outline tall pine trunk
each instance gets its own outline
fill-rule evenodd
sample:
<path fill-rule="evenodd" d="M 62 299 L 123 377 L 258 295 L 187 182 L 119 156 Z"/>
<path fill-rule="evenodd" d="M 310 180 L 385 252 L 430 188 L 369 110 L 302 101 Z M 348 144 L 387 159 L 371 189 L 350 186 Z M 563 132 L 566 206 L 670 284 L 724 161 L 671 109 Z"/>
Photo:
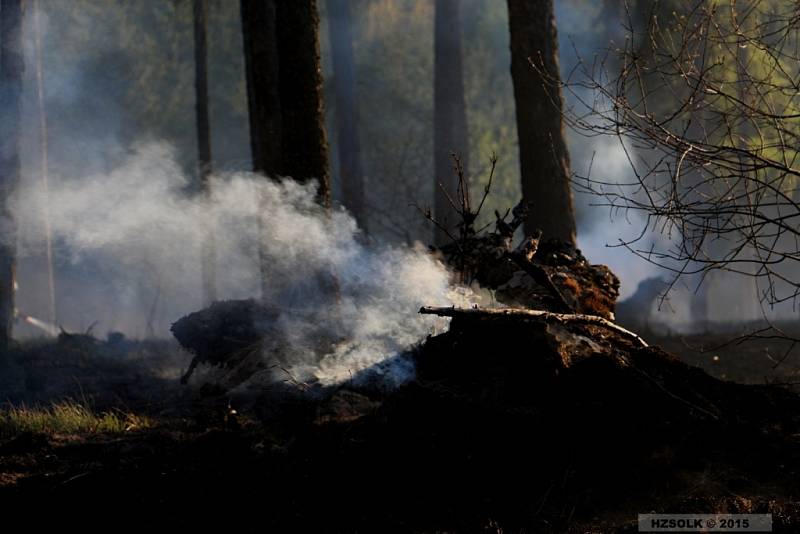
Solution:
<path fill-rule="evenodd" d="M 276 10 L 274 0 L 241 0 L 241 17 L 244 49 L 251 151 L 254 171 L 275 178 L 281 173 L 281 120 L 280 99 L 278 89 L 278 58 L 276 28 Z"/>
<path fill-rule="evenodd" d="M 315 0 L 241 0 L 241 5 L 251 144 L 254 170 L 274 179 L 284 175 L 301 182 L 316 181 L 318 186 L 318 201 L 324 206 L 330 206 L 330 179 L 328 169 L 327 140 L 324 123 L 323 93 L 319 41 L 319 18 Z M 262 247 L 260 254 L 262 297 L 269 294 L 267 255 Z"/>
<path fill-rule="evenodd" d="M 262 172 L 271 177 L 288 176 L 300 182 L 318 181 L 320 203 L 330 205 L 330 181 L 328 169 L 327 140 L 324 124 L 324 108 L 319 39 L 319 19 L 316 0 L 241 0 L 243 32 L 253 164 L 255 172 Z"/>
<path fill-rule="evenodd" d="M 278 71 L 281 120 L 281 174 L 301 182 L 318 181 L 318 200 L 324 206 L 330 206 L 330 179 L 328 165 L 328 147 L 324 119 L 324 100 L 319 35 L 319 18 L 316 0 L 276 0 L 276 32 L 279 64 Z"/>
<path fill-rule="evenodd" d="M 212 156 L 211 145 L 208 95 L 207 64 L 206 9 L 205 0 L 193 0 L 195 69 L 196 119 L 198 150 L 198 172 L 201 191 L 207 204 L 208 211 L 213 209 L 210 202 L 211 191 Z M 206 225 L 201 254 L 201 272 L 204 304 L 209 306 L 216 298 L 215 269 L 215 233 L 213 213 L 209 213 Z"/>
<path fill-rule="evenodd" d="M 434 58 L 434 217 L 440 224 L 452 229 L 457 222 L 457 215 L 451 204 L 449 198 L 458 203 L 458 179 L 454 172 L 452 154 L 456 154 L 460 158 L 466 173 L 468 138 L 462 67 L 461 27 L 460 14 L 460 0 L 435 0 Z M 434 231 L 434 243 L 441 246 L 450 240 L 443 231 L 436 227 Z"/>
<path fill-rule="evenodd" d="M 352 20 L 350 0 L 328 0 L 327 4 L 333 68 L 333 77 L 336 129 L 343 202 L 344 206 L 352 213 L 363 231 L 367 231 L 367 219 L 365 201 L 365 188 L 358 123 L 357 101 L 352 42 Z"/>
<path fill-rule="evenodd" d="M 507 0 L 510 32 L 511 68 L 515 97 L 523 199 L 532 206 L 524 230 L 529 236 L 537 229 L 542 230 L 544 238 L 555 238 L 575 244 L 575 227 L 570 180 L 571 172 L 568 152 L 563 132 L 562 109 L 563 105 L 560 87 L 556 83 L 559 79 L 558 46 L 553 4 L 553 0 Z"/>
<path fill-rule="evenodd" d="M 278 85 L 278 63 L 276 17 L 276 8 L 274 0 L 241 0 L 241 17 L 244 49 L 251 151 L 254 172 L 263 174 L 274 179 L 281 175 L 281 115 Z M 262 243 L 259 249 L 259 262 L 262 299 L 269 294 L 268 274 L 269 270 L 268 257 Z"/>
<path fill-rule="evenodd" d="M 20 169 L 20 135 L 22 78 L 24 67 L 22 51 L 22 0 L 0 0 L 0 351 L 4 352 L 8 349 L 12 339 L 15 305 L 14 293 L 16 256 L 17 228 L 11 204 L 11 197 L 19 181 Z"/>

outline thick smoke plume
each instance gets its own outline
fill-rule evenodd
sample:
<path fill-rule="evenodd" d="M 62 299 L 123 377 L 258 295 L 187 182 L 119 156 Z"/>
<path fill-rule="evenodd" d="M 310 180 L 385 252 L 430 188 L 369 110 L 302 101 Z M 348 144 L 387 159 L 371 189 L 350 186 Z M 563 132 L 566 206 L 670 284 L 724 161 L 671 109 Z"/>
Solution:
<path fill-rule="evenodd" d="M 68 325 L 70 313 L 97 309 L 98 330 L 121 330 L 134 335 L 145 329 L 158 336 L 166 336 L 171 322 L 201 307 L 201 250 L 209 221 L 215 226 L 219 299 L 259 297 L 260 291 L 259 247 L 264 250 L 268 276 L 266 302 L 283 311 L 278 325 L 270 325 L 291 348 L 289 365 L 302 377 L 313 375 L 323 380 L 336 381 L 405 350 L 431 332 L 434 323 L 415 312 L 423 304 L 452 304 L 452 292 L 448 270 L 421 247 L 366 246 L 352 217 L 341 208 L 326 212 L 315 202 L 315 186 L 286 179 L 277 182 L 247 172 L 215 177 L 210 201 L 191 193 L 191 181 L 181 170 L 168 146 L 151 143 L 137 147 L 122 165 L 108 173 L 54 182 L 49 201 L 53 234 L 60 255 L 76 269 L 94 274 L 83 282 L 82 296 L 59 313 Z M 42 204 L 35 184 L 19 189 L 17 206 L 20 212 Z M 318 332 L 330 332 L 332 342 L 319 362 Z M 394 381 L 413 371 L 400 363 L 391 368 Z"/>

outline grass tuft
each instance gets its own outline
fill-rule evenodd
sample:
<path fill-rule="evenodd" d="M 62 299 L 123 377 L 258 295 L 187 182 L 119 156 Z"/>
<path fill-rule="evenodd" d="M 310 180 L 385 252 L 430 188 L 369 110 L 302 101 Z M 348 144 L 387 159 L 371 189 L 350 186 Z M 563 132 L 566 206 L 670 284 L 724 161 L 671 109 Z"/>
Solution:
<path fill-rule="evenodd" d="M 11 406 L 0 411 L 0 436 L 11 436 L 26 432 L 50 434 L 81 434 L 122 433 L 151 426 L 151 422 L 148 418 L 131 413 L 119 411 L 96 413 L 86 405 L 73 401 L 63 401 L 54 404 L 47 408 L 19 406 Z"/>

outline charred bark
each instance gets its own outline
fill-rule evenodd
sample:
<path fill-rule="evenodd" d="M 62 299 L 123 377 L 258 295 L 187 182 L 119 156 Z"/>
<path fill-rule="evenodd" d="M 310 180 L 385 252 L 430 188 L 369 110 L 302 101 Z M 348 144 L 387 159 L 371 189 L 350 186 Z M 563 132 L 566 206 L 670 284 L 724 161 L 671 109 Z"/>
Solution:
<path fill-rule="evenodd" d="M 241 15 L 248 101 L 248 111 L 253 171 L 275 179 L 281 174 L 281 114 L 278 81 L 279 74 L 276 29 L 276 12 L 274 0 L 241 0 Z M 268 294 L 268 268 L 266 254 L 263 247 L 259 247 L 259 261 L 262 297 Z"/>
<path fill-rule="evenodd" d="M 559 75 L 557 35 L 552 0 L 531 1 L 525 0 L 508 0 L 511 58 L 511 73 L 513 78 L 520 157 L 521 180 L 523 199 L 533 206 L 524 227 L 526 235 L 533 235 L 536 229 L 541 229 L 545 238 L 554 238 L 575 244 L 575 229 L 570 182 L 570 167 L 569 156 L 563 133 L 562 109 L 563 105 L 561 91 L 558 85 Z"/>
<path fill-rule="evenodd" d="M 318 185 L 317 196 L 319 203 L 326 207 L 330 206 L 330 179 L 328 169 L 327 140 L 324 122 L 323 84 L 320 61 L 319 22 L 316 0 L 241 0 L 242 17 L 252 154 L 254 170 L 274 179 L 284 175 L 300 182 L 316 181 Z M 264 249 L 259 251 L 262 277 L 262 295 L 268 295 L 268 267 Z"/>
<path fill-rule="evenodd" d="M 21 0 L 0 0 L 0 352 L 8 349 L 12 338 L 15 304 L 14 294 L 16 255 L 17 227 L 11 204 L 11 197 L 19 181 L 20 169 L 20 138 L 22 78 L 24 67 L 22 48 L 22 9 Z"/>
<path fill-rule="evenodd" d="M 254 171 L 275 177 L 281 173 L 281 118 L 280 99 L 278 89 L 278 58 L 276 28 L 276 12 L 274 0 L 241 0 L 241 14 L 245 63 L 251 150 Z"/>
<path fill-rule="evenodd" d="M 317 180 L 319 185 L 318 196 L 322 205 L 329 205 L 330 197 L 326 133 L 324 126 L 324 107 L 318 31 L 319 23 L 316 0 L 242 0 L 241 4 L 251 139 L 254 170 L 272 177 L 287 176 L 301 182 Z"/>
<path fill-rule="evenodd" d="M 449 199 L 455 200 L 458 196 L 458 179 L 453 169 L 452 153 L 457 154 L 466 173 L 467 165 L 467 126 L 462 67 L 460 8 L 460 0 L 436 0 L 435 9 L 434 67 L 434 218 L 444 227 L 453 227 L 457 217 Z M 434 232 L 434 244 L 444 245 L 450 240 L 442 229 L 436 228 Z"/>
<path fill-rule="evenodd" d="M 367 230 L 367 217 L 365 203 L 365 189 L 358 121 L 358 113 L 356 101 L 356 90 L 352 41 L 352 18 L 349 0 L 328 0 L 327 4 L 334 78 L 333 78 L 337 143 L 339 159 L 339 171 L 341 179 L 343 204 L 354 216 L 363 232 Z"/>
<path fill-rule="evenodd" d="M 276 10 L 279 71 L 279 91 L 282 126 L 281 146 L 282 160 L 282 174 L 301 182 L 318 181 L 318 201 L 325 206 L 330 206 L 330 178 L 328 169 L 327 138 L 324 121 L 323 83 L 320 56 L 319 29 L 319 18 L 316 0 L 276 0 Z"/>

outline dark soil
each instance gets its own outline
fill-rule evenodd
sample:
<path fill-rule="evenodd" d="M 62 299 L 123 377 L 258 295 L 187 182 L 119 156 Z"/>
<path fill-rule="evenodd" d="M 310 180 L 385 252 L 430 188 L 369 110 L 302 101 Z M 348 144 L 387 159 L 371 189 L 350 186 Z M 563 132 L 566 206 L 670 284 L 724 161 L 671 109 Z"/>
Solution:
<path fill-rule="evenodd" d="M 12 436 L 0 442 L 0 506 L 35 528 L 45 523 L 78 525 L 83 530 L 150 528 L 274 532 L 634 532 L 637 512 L 768 512 L 774 514 L 775 532 L 800 531 L 800 398 L 781 387 L 724 382 L 658 349 L 638 346 L 598 326 L 566 326 L 529 320 L 455 318 L 449 332 L 430 339 L 417 353 L 418 379 L 388 394 L 345 386 L 322 399 L 294 393 L 264 391 L 255 413 L 233 415 L 225 396 L 197 399 L 172 414 L 156 413 L 158 427 L 117 436 Z"/>

